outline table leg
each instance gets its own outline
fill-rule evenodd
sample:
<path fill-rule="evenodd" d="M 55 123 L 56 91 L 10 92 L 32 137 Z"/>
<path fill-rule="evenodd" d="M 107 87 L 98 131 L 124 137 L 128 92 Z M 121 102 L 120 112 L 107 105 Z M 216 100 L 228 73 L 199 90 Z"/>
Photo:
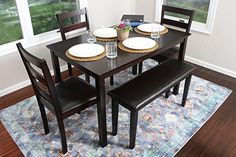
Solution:
<path fill-rule="evenodd" d="M 185 54 L 187 42 L 187 38 L 185 39 L 184 40 L 180 45 L 179 52 L 178 60 L 180 61 L 184 61 Z"/>
<path fill-rule="evenodd" d="M 184 39 L 184 40 L 180 45 L 179 53 L 178 60 L 182 62 L 183 61 L 184 61 L 185 54 L 187 42 L 187 38 Z M 174 85 L 173 94 L 176 95 L 179 93 L 179 88 L 180 84 L 177 84 L 175 87 Z"/>
<path fill-rule="evenodd" d="M 98 122 L 99 132 L 99 142 L 102 147 L 105 147 L 107 144 L 107 135 L 106 118 L 106 101 L 105 84 L 105 79 L 103 78 L 96 78 L 96 86 L 98 102 L 97 107 Z"/>
<path fill-rule="evenodd" d="M 58 57 L 55 55 L 53 51 L 49 51 L 51 52 L 51 56 L 53 68 L 54 73 L 55 77 L 55 81 L 56 83 L 61 81 L 62 80 L 61 75 L 59 61 Z"/>

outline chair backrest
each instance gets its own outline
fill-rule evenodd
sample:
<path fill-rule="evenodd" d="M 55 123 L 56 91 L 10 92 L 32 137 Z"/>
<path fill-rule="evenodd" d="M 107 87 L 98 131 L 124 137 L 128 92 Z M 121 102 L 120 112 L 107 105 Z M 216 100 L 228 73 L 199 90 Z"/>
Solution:
<path fill-rule="evenodd" d="M 66 33 L 77 29 L 86 28 L 86 30 L 89 30 L 89 23 L 88 19 L 87 10 L 88 9 L 85 8 L 75 11 L 68 12 L 57 14 L 56 15 L 58 22 L 62 39 L 62 40 L 66 40 L 66 36 L 65 35 Z M 85 17 L 85 21 L 81 22 L 82 16 L 84 15 Z"/>
<path fill-rule="evenodd" d="M 54 84 L 49 69 L 45 60 L 43 59 L 38 58 L 35 56 L 26 51 L 23 47 L 21 43 L 18 43 L 17 46 L 19 52 L 24 64 L 32 84 L 36 97 L 40 99 L 40 101 L 42 97 L 43 99 L 48 101 L 52 106 L 49 107 L 53 108 L 52 107 L 55 109 L 58 107 L 53 105 L 58 102 L 55 101 L 58 101 Z"/>
<path fill-rule="evenodd" d="M 175 7 L 163 5 L 162 7 L 161 20 L 161 24 L 164 25 L 168 25 L 184 29 L 185 31 L 189 33 L 193 19 L 194 13 L 196 11 L 192 10 L 189 10 Z M 181 21 L 183 20 L 178 21 L 173 19 L 166 18 L 166 16 L 165 15 L 169 13 L 174 14 L 178 14 L 183 16 L 188 19 L 186 23 L 185 20 Z"/>

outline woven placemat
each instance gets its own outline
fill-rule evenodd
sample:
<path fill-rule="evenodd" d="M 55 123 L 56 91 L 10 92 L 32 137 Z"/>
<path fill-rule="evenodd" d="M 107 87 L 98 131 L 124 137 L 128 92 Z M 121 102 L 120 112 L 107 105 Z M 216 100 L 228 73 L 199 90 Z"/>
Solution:
<path fill-rule="evenodd" d="M 118 45 L 119 48 L 124 51 L 131 53 L 146 53 L 155 51 L 159 46 L 159 45 L 157 42 L 156 45 L 154 47 L 147 49 L 131 49 L 126 47 L 121 43 L 123 42 L 119 42 Z"/>
<path fill-rule="evenodd" d="M 149 32 L 144 32 L 140 30 L 136 27 L 134 30 L 136 30 L 134 31 L 140 34 L 149 36 L 152 34 Z M 160 32 L 160 35 L 162 35 L 168 32 L 168 28 L 167 30 L 166 26 L 164 30 Z"/>
<path fill-rule="evenodd" d="M 106 52 L 105 50 L 102 54 L 92 57 L 75 57 L 71 55 L 67 50 L 65 54 L 68 58 L 69 58 L 73 60 L 85 62 L 88 61 L 95 61 L 103 58 L 106 56 Z"/>
<path fill-rule="evenodd" d="M 117 37 L 111 38 L 106 38 L 96 37 L 97 41 L 106 42 L 117 41 Z"/>

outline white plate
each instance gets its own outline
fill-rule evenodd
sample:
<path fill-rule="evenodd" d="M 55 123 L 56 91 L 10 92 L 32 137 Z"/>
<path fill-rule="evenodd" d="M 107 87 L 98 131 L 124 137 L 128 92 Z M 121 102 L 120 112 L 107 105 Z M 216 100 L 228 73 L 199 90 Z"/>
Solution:
<path fill-rule="evenodd" d="M 113 28 L 99 28 L 101 29 L 96 29 L 93 33 L 95 36 L 103 38 L 112 38 L 117 37 L 117 33 L 115 29 Z"/>
<path fill-rule="evenodd" d="M 154 47 L 156 44 L 156 42 L 152 39 L 144 37 L 131 37 L 133 38 L 129 38 L 123 41 L 122 43 L 125 47 L 133 49 L 148 49 Z"/>
<path fill-rule="evenodd" d="M 84 44 L 80 44 L 72 46 L 68 51 L 72 56 L 79 57 L 93 57 L 99 55 L 105 51 L 103 50 L 105 50 L 103 46 L 98 44 L 94 44 L 82 43 Z"/>
<path fill-rule="evenodd" d="M 144 24 L 140 25 L 137 27 L 140 31 L 147 32 L 152 32 L 152 30 L 159 30 L 160 32 L 164 30 L 165 28 L 165 27 L 159 24 L 152 23 L 150 24 Z"/>

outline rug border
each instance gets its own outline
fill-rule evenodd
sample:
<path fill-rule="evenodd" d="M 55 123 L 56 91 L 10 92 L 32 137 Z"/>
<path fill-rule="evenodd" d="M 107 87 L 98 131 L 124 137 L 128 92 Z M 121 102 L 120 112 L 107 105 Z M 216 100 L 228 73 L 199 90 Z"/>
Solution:
<path fill-rule="evenodd" d="M 180 147 L 181 148 L 176 151 L 178 152 L 175 152 L 173 156 L 171 157 L 173 157 L 187 144 L 192 138 L 203 126 L 203 124 L 204 126 L 207 122 L 215 113 L 223 104 L 226 100 L 232 93 L 232 89 L 219 85 L 213 82 L 211 82 L 217 85 L 227 89 L 228 91 L 229 89 L 229 92 L 227 96 L 226 95 L 225 99 L 222 99 L 221 105 L 220 105 L 216 108 L 214 112 L 212 112 L 212 113 L 200 127 L 195 131 L 191 137 L 190 136 L 188 140 L 186 140 L 186 142 Z M 197 77 L 196 75 L 195 77 Z M 201 79 L 203 79 L 202 77 Z M 209 81 L 208 79 L 207 81 Z"/>
<path fill-rule="evenodd" d="M 10 130 L 8 124 L 6 124 L 2 121 L 0 120 L 3 125 L 13 141 L 20 151 L 24 156 L 27 156 L 27 152 L 28 152 L 25 146 L 24 145 L 20 145 L 15 141 L 13 137 L 14 135 L 13 131 L 10 127 Z M 36 101 L 37 101 L 36 98 L 36 96 L 34 95 L 30 97 L 19 102 L 15 104 L 12 105 L 16 105 L 21 102 L 26 100 L 34 98 L 35 100 Z M 0 111 L 0 117 L 3 117 L 1 113 Z M 7 109 L 5 108 L 1 110 Z M 11 107 L 10 105 L 9 107 Z M 22 148 L 24 149 L 21 149 Z"/>

